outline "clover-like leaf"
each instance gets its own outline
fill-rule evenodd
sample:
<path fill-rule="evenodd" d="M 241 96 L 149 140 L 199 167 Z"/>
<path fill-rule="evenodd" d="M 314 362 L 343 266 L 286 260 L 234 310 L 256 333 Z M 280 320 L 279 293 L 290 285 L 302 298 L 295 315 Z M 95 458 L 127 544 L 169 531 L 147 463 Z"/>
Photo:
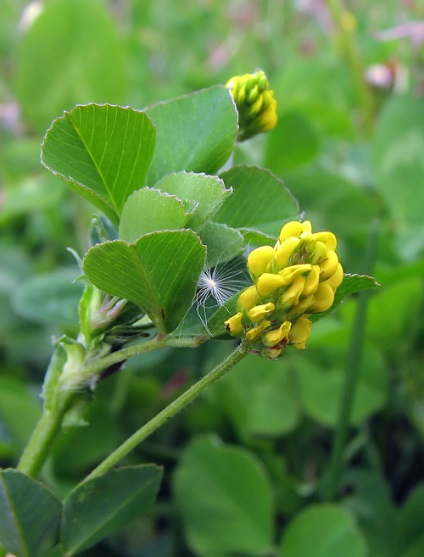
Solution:
<path fill-rule="evenodd" d="M 87 199 L 116 223 L 126 200 L 131 193 L 143 186 L 152 159 L 155 146 L 155 128 L 146 114 L 132 109 L 109 105 L 88 104 L 76 107 L 55 120 L 46 134 L 42 147 L 42 163 L 52 172 L 60 177 L 71 187 Z"/>
<path fill-rule="evenodd" d="M 74 554 L 94 544 L 124 526 L 130 521 L 149 509 L 155 500 L 162 476 L 162 469 L 154 465 L 150 464 L 112 470 L 101 476 L 77 485 L 65 499 L 61 535 L 63 545 L 69 553 Z"/>
<path fill-rule="evenodd" d="M 84 259 L 83 271 L 92 284 L 109 294 L 130 300 L 140 307 L 152 320 L 161 332 L 168 333 L 176 328 L 189 308 L 195 293 L 198 278 L 204 265 L 206 250 L 199 238 L 193 231 L 186 230 L 152 232 L 143 236 L 133 244 L 118 240 L 98 244 L 89 250 Z"/>
<path fill-rule="evenodd" d="M 152 188 L 143 188 L 133 193 L 128 199 L 123 208 L 119 226 L 119 237 L 129 242 L 134 242 L 143 235 L 150 232 L 162 230 L 171 230 L 183 228 L 187 223 L 190 218 L 190 214 L 186 212 L 184 204 L 176 197 Z"/>
<path fill-rule="evenodd" d="M 165 192 L 175 195 L 182 200 L 193 204 L 194 208 L 193 215 L 190 220 L 190 227 L 195 230 L 199 229 L 221 206 L 226 198 L 231 194 L 231 190 L 225 188 L 224 182 L 216 176 L 209 176 L 202 174 L 181 172 L 169 174 L 156 183 L 155 187 Z"/>
<path fill-rule="evenodd" d="M 281 180 L 269 171 L 258 167 L 240 165 L 232 168 L 221 175 L 227 187 L 233 188 L 233 194 L 226 201 L 214 217 L 214 221 L 227 224 L 232 227 L 242 229 L 254 229 L 272 236 L 277 237 L 283 223 L 292 220 L 297 220 L 299 211 L 297 202 Z"/>
<path fill-rule="evenodd" d="M 24 557 L 44 557 L 49 549 L 57 543 L 61 510 L 61 503 L 45 486 L 24 474 L 12 469 L 0 470 L 0 545 L 12 553 Z"/>
<path fill-rule="evenodd" d="M 230 156 L 234 148 L 237 132 L 237 114 L 234 103 L 228 89 L 220 85 L 167 101 L 158 103 L 146 108 L 145 111 L 157 128 L 157 146 L 152 164 L 149 173 L 147 184 L 152 187 L 160 178 L 169 173 L 183 171 L 204 172 L 208 174 L 214 174 L 223 166 Z"/>

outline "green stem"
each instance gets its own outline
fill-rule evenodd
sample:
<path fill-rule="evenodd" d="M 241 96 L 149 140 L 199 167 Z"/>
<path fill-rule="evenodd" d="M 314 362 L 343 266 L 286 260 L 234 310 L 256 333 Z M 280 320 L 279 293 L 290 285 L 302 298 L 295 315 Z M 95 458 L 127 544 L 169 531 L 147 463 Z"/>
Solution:
<path fill-rule="evenodd" d="M 61 399 L 53 410 L 48 410 L 44 408 L 41 416 L 22 455 L 17 468 L 19 471 L 32 477 L 36 477 L 40 471 L 48 455 L 52 445 L 60 430 L 63 417 L 67 410 L 68 410 L 76 393 L 69 391 L 61 396 Z"/>
<path fill-rule="evenodd" d="M 54 377 L 48 389 L 48 399 L 45 403 L 42 414 L 25 448 L 18 465 L 18 470 L 32 477 L 37 476 L 47 458 L 53 443 L 60 432 L 63 418 L 77 396 L 82 385 L 84 385 L 98 373 L 119 362 L 123 362 L 133 356 L 167 346 L 178 347 L 195 347 L 204 339 L 189 337 L 189 338 L 157 337 L 153 339 L 137 344 L 99 358 L 79 369 L 74 369 L 72 375 L 72 381 L 63 382 L 63 371 L 66 360 L 62 360 L 54 353 L 45 379 L 49 383 L 48 377 Z"/>
<path fill-rule="evenodd" d="M 77 379 L 79 384 L 83 384 L 84 382 L 89 380 L 98 373 L 117 363 L 123 362 L 132 357 L 138 355 L 157 349 L 165 347 L 197 347 L 205 340 L 204 337 L 184 337 L 180 338 L 169 336 L 157 337 L 150 340 L 139 343 L 135 345 L 129 346 L 120 350 L 94 360 L 85 366 L 78 375 Z"/>
<path fill-rule="evenodd" d="M 349 349 L 345 376 L 341 394 L 339 414 L 333 448 L 328 470 L 328 475 L 323 481 L 323 494 L 325 499 L 332 500 L 336 497 L 341 479 L 344 461 L 344 453 L 351 415 L 359 373 L 365 336 L 367 309 L 370 291 L 366 290 L 359 294 L 356 311 L 354 319 L 352 335 Z M 376 220 L 371 223 L 365 260 L 365 272 L 371 275 L 375 259 L 378 237 L 379 222 Z"/>
<path fill-rule="evenodd" d="M 248 352 L 242 343 L 222 362 L 200 380 L 171 403 L 130 437 L 91 472 L 84 481 L 97 477 L 103 474 L 116 464 L 169 419 L 179 412 L 202 393 L 206 389 L 222 377 L 240 361 L 246 356 Z"/>
<path fill-rule="evenodd" d="M 346 56 L 347 63 L 349 64 L 353 78 L 361 104 L 363 125 L 364 132 L 369 138 L 373 129 L 375 113 L 375 99 L 372 91 L 364 78 L 365 69 L 358 44 L 356 40 L 355 31 L 356 23 L 352 14 L 346 10 L 340 0 L 327 0 L 327 4 L 338 30 L 338 37 Z"/>

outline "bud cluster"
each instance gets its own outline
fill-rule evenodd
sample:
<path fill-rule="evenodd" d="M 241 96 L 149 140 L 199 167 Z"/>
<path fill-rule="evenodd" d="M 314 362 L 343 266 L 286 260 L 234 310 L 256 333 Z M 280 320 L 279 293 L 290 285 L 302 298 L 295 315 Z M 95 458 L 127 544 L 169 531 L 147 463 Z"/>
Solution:
<path fill-rule="evenodd" d="M 274 97 L 274 93 L 270 88 L 266 75 L 263 71 L 259 71 L 253 74 L 248 74 L 233 77 L 227 82 L 226 87 L 230 90 L 236 104 L 239 115 L 239 140 L 241 141 L 249 138 L 257 134 L 271 130 L 276 126 L 278 118 L 277 113 L 277 103 Z"/>
<path fill-rule="evenodd" d="M 250 344 L 252 350 L 264 357 L 273 359 L 279 356 L 286 345 L 301 349 L 305 348 L 312 324 L 308 315 L 326 311 L 333 305 L 335 291 L 342 282 L 344 274 L 336 252 L 337 241 L 335 235 L 330 232 L 312 233 L 312 227 L 309 221 L 302 222 L 292 221 L 283 226 L 275 247 L 263 246 L 252 251 L 248 257 L 247 266 L 254 284 L 241 293 L 237 302 L 237 313 L 225 322 L 228 332 Z"/>

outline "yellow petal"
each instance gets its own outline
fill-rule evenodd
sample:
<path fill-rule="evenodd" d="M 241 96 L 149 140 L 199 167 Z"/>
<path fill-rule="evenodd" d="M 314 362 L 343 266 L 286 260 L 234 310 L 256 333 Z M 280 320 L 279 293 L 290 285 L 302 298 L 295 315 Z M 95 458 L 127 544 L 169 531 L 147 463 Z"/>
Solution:
<path fill-rule="evenodd" d="M 275 250 L 270 246 L 262 246 L 257 248 L 250 253 L 248 257 L 247 264 L 249 271 L 251 275 L 254 280 L 258 278 L 262 274 L 266 271 L 269 262 L 274 258 L 275 254 Z"/>
<path fill-rule="evenodd" d="M 243 331 L 243 314 L 239 311 L 238 313 L 231 317 L 227 320 L 224 323 L 228 332 L 233 335 L 238 336 L 240 336 Z"/>
<path fill-rule="evenodd" d="M 290 321 L 284 321 L 279 328 L 265 332 L 262 337 L 262 341 L 265 346 L 273 347 L 280 343 L 286 338 L 288 337 L 291 326 L 292 325 Z"/>
<path fill-rule="evenodd" d="M 314 295 L 315 300 L 314 300 L 313 304 L 309 307 L 308 312 L 317 313 L 323 312 L 329 309 L 333 305 L 334 299 L 334 292 L 332 288 L 328 284 L 324 283 L 320 283 L 316 292 Z"/>
<path fill-rule="evenodd" d="M 298 349 L 303 349 L 306 347 L 306 343 L 309 337 L 312 324 L 310 320 L 304 317 L 300 317 L 294 324 L 290 329 L 289 338 L 289 343 L 293 346 Z"/>
<path fill-rule="evenodd" d="M 277 290 L 282 287 L 287 285 L 285 279 L 278 274 L 267 273 L 263 273 L 258 279 L 256 285 L 257 291 L 260 297 L 265 298 L 271 295 Z"/>
<path fill-rule="evenodd" d="M 275 305 L 270 302 L 269 303 L 258 305 L 254 307 L 248 311 L 248 316 L 251 321 L 255 323 L 261 321 L 266 315 L 275 310 Z"/>
<path fill-rule="evenodd" d="M 310 272 L 305 279 L 305 283 L 304 288 L 302 293 L 302 297 L 306 297 L 310 295 L 310 294 L 314 294 L 318 287 L 320 275 L 320 267 L 317 265 L 313 265 Z"/>
<path fill-rule="evenodd" d="M 339 263 L 337 267 L 335 272 L 326 280 L 322 283 L 327 284 L 335 291 L 338 287 L 339 287 L 343 280 L 344 276 L 343 268 L 341 264 Z"/>
<path fill-rule="evenodd" d="M 325 259 L 319 263 L 320 271 L 320 278 L 321 282 L 325 281 L 333 275 L 337 269 L 339 263 L 337 255 L 333 250 L 328 250 Z"/>
<path fill-rule="evenodd" d="M 241 312 L 243 311 L 247 311 L 259 303 L 259 296 L 256 289 L 256 285 L 252 285 L 242 292 L 239 297 L 237 303 L 237 310 Z"/>
<path fill-rule="evenodd" d="M 300 296 L 304 288 L 305 280 L 302 276 L 297 276 L 292 282 L 285 292 L 282 294 L 280 302 L 283 307 L 288 306 L 293 306 L 298 304 Z"/>
<path fill-rule="evenodd" d="M 312 323 L 308 318 L 304 317 L 300 317 L 294 324 L 291 328 L 289 336 L 290 344 L 296 347 L 300 348 L 304 348 L 309 337 L 311 329 Z"/>
<path fill-rule="evenodd" d="M 300 239 L 296 237 L 289 237 L 280 244 L 275 253 L 275 261 L 278 267 L 281 268 L 287 265 L 289 259 L 293 252 L 300 242 Z"/>
<path fill-rule="evenodd" d="M 255 342 L 261 335 L 264 330 L 265 329 L 271 325 L 271 321 L 265 320 L 262 323 L 246 332 L 245 337 L 245 339 L 249 342 Z"/>
<path fill-rule="evenodd" d="M 279 240 L 281 243 L 288 238 L 292 236 L 299 237 L 304 230 L 303 223 L 296 221 L 292 221 L 285 224 L 282 228 L 279 235 Z"/>

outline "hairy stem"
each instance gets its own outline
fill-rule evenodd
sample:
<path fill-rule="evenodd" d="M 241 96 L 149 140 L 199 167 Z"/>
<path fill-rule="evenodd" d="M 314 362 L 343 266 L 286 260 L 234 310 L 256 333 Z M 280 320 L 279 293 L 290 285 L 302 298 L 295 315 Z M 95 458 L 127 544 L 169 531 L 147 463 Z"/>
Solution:
<path fill-rule="evenodd" d="M 240 361 L 246 356 L 248 352 L 242 343 L 222 362 L 200 380 L 171 403 L 130 437 L 89 474 L 84 481 L 100 476 L 116 464 L 169 419 L 175 415 L 201 394 L 203 391 L 222 377 Z"/>
<path fill-rule="evenodd" d="M 64 382 L 63 373 L 67 361 L 58 357 L 58 349 L 56 348 L 49 366 L 44 387 L 45 402 L 42 414 L 19 461 L 18 470 L 35 478 L 39 473 L 50 452 L 52 446 L 60 432 L 63 418 L 72 405 L 82 387 L 99 373 L 116 363 L 123 362 L 131 357 L 167 346 L 178 347 L 193 347 L 200 344 L 201 340 L 192 337 L 179 339 L 171 337 L 157 337 L 149 341 L 145 341 L 101 357 L 72 371 L 71 378 Z"/>

